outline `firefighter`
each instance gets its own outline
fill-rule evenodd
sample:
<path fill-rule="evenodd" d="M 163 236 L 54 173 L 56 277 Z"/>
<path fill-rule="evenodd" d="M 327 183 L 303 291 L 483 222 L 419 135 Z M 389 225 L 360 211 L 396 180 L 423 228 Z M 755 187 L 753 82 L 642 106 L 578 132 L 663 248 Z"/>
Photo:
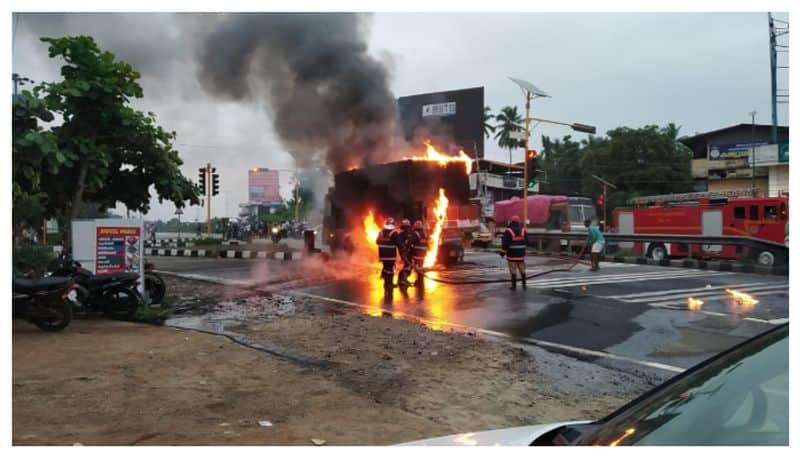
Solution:
<path fill-rule="evenodd" d="M 382 262 L 383 266 L 381 275 L 384 280 L 384 284 L 386 288 L 391 288 L 393 285 L 394 272 L 397 253 L 397 233 L 395 230 L 393 218 L 387 218 L 382 228 L 377 237 L 376 242 L 378 249 L 379 260 Z"/>
<path fill-rule="evenodd" d="M 402 268 L 399 275 L 398 281 L 398 285 L 406 287 L 412 284 L 407 280 L 412 271 L 413 265 L 413 235 L 411 223 L 409 219 L 402 219 L 400 226 L 400 230 L 397 234 L 396 243 L 401 258 L 403 262 Z"/>
<path fill-rule="evenodd" d="M 520 218 L 516 215 L 512 217 L 508 227 L 503 234 L 500 256 L 506 257 L 512 281 L 510 288 L 512 290 L 516 290 L 517 279 L 516 272 L 520 273 L 522 288 L 526 289 L 525 259 L 527 243 L 525 234 L 525 230 L 520 223 Z"/>
<path fill-rule="evenodd" d="M 414 222 L 412 234 L 413 256 L 412 260 L 414 269 L 416 273 L 416 285 L 419 287 L 423 285 L 423 277 L 424 273 L 423 266 L 428 247 L 428 242 L 422 221 L 418 220 Z"/>

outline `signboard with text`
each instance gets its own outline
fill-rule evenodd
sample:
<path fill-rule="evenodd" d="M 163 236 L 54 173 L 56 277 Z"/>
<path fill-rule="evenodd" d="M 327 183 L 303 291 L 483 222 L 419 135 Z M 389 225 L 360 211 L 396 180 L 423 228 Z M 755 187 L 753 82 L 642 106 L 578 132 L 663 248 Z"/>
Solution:
<path fill-rule="evenodd" d="M 397 102 L 404 135 L 406 139 L 423 148 L 423 141 L 428 140 L 444 154 L 456 154 L 461 149 L 472 158 L 482 158 L 484 154 L 483 118 L 484 114 L 484 87 L 475 87 L 464 89 L 454 90 L 400 97 Z"/>
<path fill-rule="evenodd" d="M 97 226 L 96 231 L 96 247 L 95 268 L 96 274 L 108 274 L 128 272 L 140 273 L 141 260 L 141 227 L 127 227 Z"/>
<path fill-rule="evenodd" d="M 277 170 L 270 170 L 266 168 L 255 168 L 248 171 L 248 201 L 255 203 L 272 203 L 281 201 L 279 190 L 279 174 Z"/>
<path fill-rule="evenodd" d="M 748 159 L 754 146 L 756 147 L 768 144 L 762 142 L 754 145 L 749 143 L 731 144 L 710 145 L 709 147 L 708 160 L 727 160 Z"/>

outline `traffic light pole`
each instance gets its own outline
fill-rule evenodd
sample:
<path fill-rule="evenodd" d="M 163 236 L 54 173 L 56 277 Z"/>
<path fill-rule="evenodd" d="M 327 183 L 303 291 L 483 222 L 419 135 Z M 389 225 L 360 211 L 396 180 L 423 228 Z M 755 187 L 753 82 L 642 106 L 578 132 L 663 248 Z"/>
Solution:
<path fill-rule="evenodd" d="M 528 206 L 527 202 L 528 192 L 528 161 L 530 160 L 528 157 L 529 144 L 530 124 L 531 120 L 530 113 L 530 107 L 532 96 L 531 91 L 526 91 L 526 106 L 525 127 L 524 158 L 523 197 L 523 227 L 528 227 Z"/>
<path fill-rule="evenodd" d="M 207 162 L 206 173 L 206 190 L 207 212 L 207 234 L 208 238 L 211 238 L 212 231 L 211 214 L 211 196 L 212 192 L 211 171 L 211 164 Z"/>

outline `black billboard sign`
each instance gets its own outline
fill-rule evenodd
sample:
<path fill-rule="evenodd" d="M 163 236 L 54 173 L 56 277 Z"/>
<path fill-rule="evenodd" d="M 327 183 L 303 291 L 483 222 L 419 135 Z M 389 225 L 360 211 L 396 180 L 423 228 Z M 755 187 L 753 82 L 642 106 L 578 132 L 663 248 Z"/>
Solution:
<path fill-rule="evenodd" d="M 397 101 L 406 139 L 419 144 L 428 139 L 442 152 L 456 153 L 461 148 L 471 157 L 484 158 L 483 131 L 484 87 L 472 88 L 400 97 Z"/>

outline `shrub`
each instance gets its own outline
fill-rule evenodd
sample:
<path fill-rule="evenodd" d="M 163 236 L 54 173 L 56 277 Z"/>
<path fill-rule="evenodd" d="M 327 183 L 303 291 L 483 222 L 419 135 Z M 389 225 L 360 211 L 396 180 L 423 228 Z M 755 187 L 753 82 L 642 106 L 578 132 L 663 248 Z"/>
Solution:
<path fill-rule="evenodd" d="M 13 271 L 14 275 L 22 275 L 32 270 L 35 276 L 41 276 L 45 273 L 47 266 L 55 257 L 52 247 L 43 245 L 23 244 L 14 247 L 13 258 Z"/>

